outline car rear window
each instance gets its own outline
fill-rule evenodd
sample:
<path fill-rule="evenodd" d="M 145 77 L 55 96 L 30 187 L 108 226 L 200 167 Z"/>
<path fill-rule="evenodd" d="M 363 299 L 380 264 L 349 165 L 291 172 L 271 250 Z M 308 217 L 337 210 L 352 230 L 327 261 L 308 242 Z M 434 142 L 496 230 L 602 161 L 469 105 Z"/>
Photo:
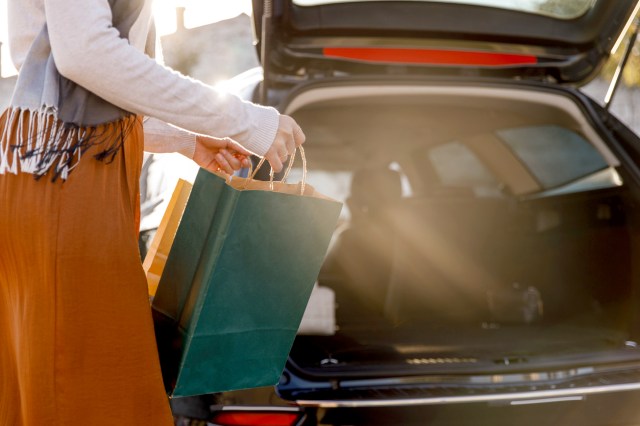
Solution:
<path fill-rule="evenodd" d="M 443 3 L 452 3 L 481 6 L 505 9 L 538 14 L 550 16 L 559 19 L 574 19 L 586 13 L 594 4 L 596 0 L 412 0 L 415 1 L 427 1 Z M 377 1 L 375 0 L 293 0 L 293 3 L 302 6 L 312 6 L 335 3 L 349 3 L 367 1 Z"/>
<path fill-rule="evenodd" d="M 546 189 L 560 186 L 583 178 L 608 167 L 606 161 L 593 145 L 576 133 L 568 129 L 557 126 L 535 126 L 501 130 L 496 132 L 498 136 L 528 168 L 542 186 Z"/>

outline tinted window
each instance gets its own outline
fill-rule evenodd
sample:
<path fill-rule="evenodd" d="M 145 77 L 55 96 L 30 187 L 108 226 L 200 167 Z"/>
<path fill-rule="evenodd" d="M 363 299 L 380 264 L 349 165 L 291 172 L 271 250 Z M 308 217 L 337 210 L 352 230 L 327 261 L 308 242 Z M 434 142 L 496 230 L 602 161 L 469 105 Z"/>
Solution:
<path fill-rule="evenodd" d="M 560 19 L 573 19 L 582 15 L 593 6 L 595 0 L 420 0 L 444 3 L 454 3 L 485 6 L 526 12 L 546 15 Z M 373 1 L 371 0 L 294 0 L 294 3 L 303 6 L 312 6 L 333 3 L 341 3 L 361 1 Z"/>
<path fill-rule="evenodd" d="M 609 166 L 595 147 L 578 134 L 568 129 L 556 126 L 540 126 L 503 130 L 496 133 L 526 165 L 540 183 L 545 189 L 562 185 L 592 174 Z"/>
<path fill-rule="evenodd" d="M 483 195 L 478 192 L 492 188 L 498 188 L 498 183 L 494 177 L 484 165 L 468 147 L 456 141 L 434 147 L 428 151 L 428 157 L 441 183 L 446 186 L 469 187 L 475 190 L 477 195 Z"/>

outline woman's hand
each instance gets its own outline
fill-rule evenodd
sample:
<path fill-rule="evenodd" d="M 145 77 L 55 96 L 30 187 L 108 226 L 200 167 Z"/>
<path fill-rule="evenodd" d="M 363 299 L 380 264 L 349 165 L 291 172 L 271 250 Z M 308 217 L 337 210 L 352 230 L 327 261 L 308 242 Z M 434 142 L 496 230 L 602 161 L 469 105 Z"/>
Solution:
<path fill-rule="evenodd" d="M 197 135 L 195 149 L 193 159 L 198 165 L 212 172 L 216 172 L 223 171 L 228 174 L 232 174 L 237 170 L 250 167 L 250 162 L 249 157 L 251 153 L 235 141 L 228 138 L 215 138 L 201 135 Z"/>
<path fill-rule="evenodd" d="M 236 142 L 228 138 L 216 138 L 197 134 L 193 160 L 200 166 L 210 171 L 215 172 L 223 171 L 231 175 L 237 170 L 250 167 L 249 156 L 253 154 Z M 279 119 L 279 125 L 274 142 L 266 153 L 265 157 L 275 172 L 280 172 L 286 159 L 294 153 L 296 148 L 305 142 L 305 136 L 300 127 L 293 118 L 282 114 Z"/>
<path fill-rule="evenodd" d="M 296 148 L 305 142 L 305 136 L 300 127 L 293 118 L 282 114 L 279 119 L 279 126 L 273 143 L 265 156 L 269 162 L 274 172 L 279 172 L 283 169 L 283 164 L 290 155 L 294 153 Z"/>

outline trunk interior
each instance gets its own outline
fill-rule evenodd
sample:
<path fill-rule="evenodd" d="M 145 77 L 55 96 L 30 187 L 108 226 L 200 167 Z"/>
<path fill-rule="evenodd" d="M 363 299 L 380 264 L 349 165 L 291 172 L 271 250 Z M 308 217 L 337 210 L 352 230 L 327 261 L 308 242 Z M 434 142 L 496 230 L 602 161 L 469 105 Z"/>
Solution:
<path fill-rule="evenodd" d="M 634 212 L 637 194 L 625 183 L 626 172 L 570 96 L 531 88 L 428 86 L 398 86 L 380 87 L 364 86 L 357 88 L 328 88 L 305 91 L 290 104 L 289 113 L 299 121 L 307 136 L 308 182 L 321 192 L 345 201 L 343 216 L 318 279 L 319 286 L 331 289 L 335 297 L 335 331 L 298 335 L 290 359 L 307 374 L 352 376 L 432 374 L 482 374 L 513 371 L 534 371 L 626 361 L 640 358 L 635 345 L 638 274 L 638 230 Z"/>

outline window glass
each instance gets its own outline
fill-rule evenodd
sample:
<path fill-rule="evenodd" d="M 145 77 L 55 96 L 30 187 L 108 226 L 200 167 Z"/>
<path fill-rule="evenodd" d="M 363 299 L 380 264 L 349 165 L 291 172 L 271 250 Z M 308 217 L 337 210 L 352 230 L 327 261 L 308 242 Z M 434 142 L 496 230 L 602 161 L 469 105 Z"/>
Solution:
<path fill-rule="evenodd" d="M 413 0 L 416 1 L 428 1 L 444 3 L 455 3 L 499 8 L 519 11 L 545 15 L 560 19 L 573 19 L 582 15 L 590 9 L 596 0 Z M 376 1 L 374 0 L 293 0 L 294 3 L 303 6 L 311 6 L 334 3 L 341 3 L 363 1 Z"/>
<path fill-rule="evenodd" d="M 581 136 L 570 130 L 557 126 L 537 126 L 498 131 L 497 135 L 506 143 L 527 167 L 545 189 L 559 186 L 582 178 L 607 167 L 607 163 L 595 147 Z"/>
<path fill-rule="evenodd" d="M 344 203 L 350 194 L 350 190 L 353 173 L 349 171 L 337 171 L 307 170 L 306 182 L 314 187 L 320 193 L 338 201 Z M 293 168 L 290 173 L 287 179 L 287 183 L 296 183 L 301 181 L 303 173 L 301 168 Z M 349 214 L 347 207 L 343 206 L 340 217 L 341 220 L 348 220 Z"/>
<path fill-rule="evenodd" d="M 487 191 L 497 190 L 499 186 L 498 182 L 485 166 L 469 148 L 457 141 L 453 141 L 445 144 L 436 146 L 428 151 L 428 156 L 439 179 L 441 184 L 446 186 L 463 187 L 468 187 L 473 189 L 477 195 L 488 195 Z"/>
<path fill-rule="evenodd" d="M 392 162 L 389 166 L 389 169 L 396 171 L 400 174 L 401 178 L 402 192 L 402 197 L 409 197 L 413 196 L 413 190 L 409 181 L 406 175 L 403 171 L 400 165 L 396 162 Z"/>

